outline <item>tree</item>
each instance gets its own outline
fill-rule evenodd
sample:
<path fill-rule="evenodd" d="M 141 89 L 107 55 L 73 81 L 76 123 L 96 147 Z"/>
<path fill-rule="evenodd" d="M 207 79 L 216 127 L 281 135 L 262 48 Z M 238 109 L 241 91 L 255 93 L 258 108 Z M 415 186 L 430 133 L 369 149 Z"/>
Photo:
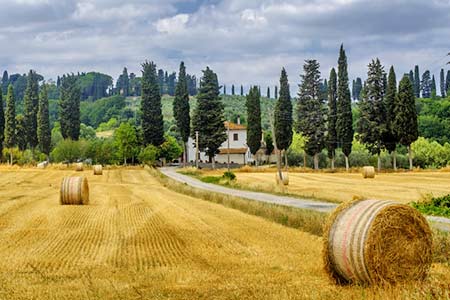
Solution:
<path fill-rule="evenodd" d="M 353 126 L 353 118 L 351 104 L 351 97 L 349 87 L 349 83 L 347 67 L 347 59 L 345 51 L 342 44 L 338 61 L 338 76 L 337 99 L 337 113 L 336 128 L 338 143 L 345 157 L 346 170 L 349 171 L 349 162 L 348 158 L 351 153 L 354 133 Z"/>
<path fill-rule="evenodd" d="M 359 139 L 373 155 L 378 155 L 378 170 L 381 171 L 381 161 L 380 154 L 383 148 L 383 138 L 386 133 L 386 112 L 383 98 L 384 94 L 383 78 L 384 70 L 378 58 L 369 63 L 368 76 L 364 90 L 362 101 L 359 102 L 360 113 L 360 117 L 358 125 L 359 129 Z"/>
<path fill-rule="evenodd" d="M 389 71 L 387 89 L 386 95 L 384 101 L 385 101 L 386 117 L 386 133 L 383 139 L 383 144 L 386 149 L 389 153 L 393 153 L 393 167 L 395 171 L 397 169 L 396 160 L 396 148 L 398 141 L 393 125 L 395 114 L 395 109 L 397 94 L 397 84 L 395 71 L 392 65 Z"/>
<path fill-rule="evenodd" d="M 431 97 L 434 98 L 435 98 L 437 93 L 436 82 L 434 74 L 432 75 L 431 86 Z"/>
<path fill-rule="evenodd" d="M 118 149 L 118 154 L 123 160 L 124 165 L 126 165 L 129 158 L 131 158 L 134 163 L 134 158 L 136 151 L 135 151 L 138 144 L 137 136 L 136 134 L 136 130 L 131 124 L 127 123 L 123 123 L 114 131 L 114 140 L 116 145 Z"/>
<path fill-rule="evenodd" d="M 48 156 L 50 154 L 51 142 L 51 133 L 49 115 L 49 105 L 47 91 L 47 85 L 43 83 L 39 97 L 39 102 L 37 122 L 38 127 L 37 130 L 38 139 L 40 151 Z"/>
<path fill-rule="evenodd" d="M 413 86 L 414 89 L 415 82 L 413 69 L 412 71 L 411 69 L 408 75 L 409 79 L 410 79 L 411 83 Z"/>
<path fill-rule="evenodd" d="M 174 72 L 169 75 L 167 85 L 167 92 L 170 96 L 174 96 L 175 92 L 176 78 L 176 73 Z"/>
<path fill-rule="evenodd" d="M 354 80 L 352 93 L 354 101 L 355 100 L 360 100 L 360 95 L 362 87 L 362 81 L 360 77 L 357 77 L 356 80 Z"/>
<path fill-rule="evenodd" d="M 425 98 L 431 98 L 432 88 L 432 83 L 431 79 L 430 72 L 431 71 L 427 70 L 423 73 L 422 78 L 421 85 L 422 97 Z"/>
<path fill-rule="evenodd" d="M 273 140 L 272 136 L 270 132 L 267 132 L 264 136 L 264 140 L 266 147 L 266 153 L 264 154 L 268 155 L 268 160 L 270 163 L 270 157 L 274 149 Z"/>
<path fill-rule="evenodd" d="M 267 87 L 267 91 L 266 96 L 269 100 L 270 98 L 270 87 Z"/>
<path fill-rule="evenodd" d="M 145 146 L 151 144 L 155 146 L 161 145 L 164 141 L 164 133 L 161 98 L 156 71 L 156 65 L 152 62 L 147 62 L 147 61 L 142 64 L 142 93 L 141 109 L 142 115 L 141 119 L 143 134 L 143 141 Z"/>
<path fill-rule="evenodd" d="M 36 72 L 30 69 L 27 79 L 27 86 L 25 91 L 24 102 L 24 114 L 23 119 L 24 125 L 24 129 L 26 144 L 28 144 L 31 148 L 35 148 L 38 144 L 37 131 L 37 116 L 39 97 L 39 89 L 38 78 Z"/>
<path fill-rule="evenodd" d="M 165 90 L 164 89 L 164 79 L 165 81 L 164 74 L 164 70 L 160 69 L 158 71 L 158 83 L 160 90 L 160 95 L 163 95 Z"/>
<path fill-rule="evenodd" d="M 414 80 L 413 82 L 414 90 L 416 98 L 420 98 L 420 89 L 421 91 L 420 80 L 419 67 L 417 64 L 414 69 Z"/>
<path fill-rule="evenodd" d="M 61 98 L 59 102 L 59 113 L 61 128 L 61 132 L 64 139 L 70 138 L 75 141 L 79 139 L 80 129 L 80 89 L 77 83 L 77 79 L 75 75 L 68 75 L 63 76 L 61 80 Z"/>
<path fill-rule="evenodd" d="M 418 126 L 417 113 L 415 103 L 415 99 L 413 87 L 408 77 L 404 76 L 400 82 L 398 94 L 394 108 L 395 117 L 393 121 L 393 126 L 399 139 L 400 143 L 408 148 L 410 169 L 413 169 L 412 158 L 411 144 L 418 139 Z"/>
<path fill-rule="evenodd" d="M 173 103 L 174 116 L 177 126 L 179 132 L 183 143 L 183 147 L 184 157 L 183 161 L 184 167 L 188 159 L 187 143 L 190 135 L 190 112 L 189 95 L 186 77 L 186 71 L 185 67 L 184 62 L 181 62 L 180 67 L 178 81 L 176 86 L 174 102 Z"/>
<path fill-rule="evenodd" d="M 280 93 L 278 101 L 276 102 L 274 116 L 274 132 L 275 146 L 278 151 L 278 160 L 281 165 L 281 151 L 284 151 L 285 155 L 285 167 L 287 167 L 287 150 L 292 142 L 292 134 L 293 136 L 292 128 L 293 122 L 292 109 L 293 111 L 292 105 L 289 86 L 287 73 L 284 67 L 281 72 L 280 81 Z"/>
<path fill-rule="evenodd" d="M 27 146 L 27 130 L 24 115 L 20 114 L 16 116 L 16 132 L 15 130 L 16 138 L 16 144 L 19 150 L 22 151 L 26 150 Z"/>
<path fill-rule="evenodd" d="M 256 86 L 253 86 L 250 90 L 246 98 L 246 106 L 248 119 L 247 134 L 247 144 L 250 149 L 250 152 L 255 156 L 257 152 L 261 147 L 262 132 L 261 119 L 261 114 L 260 95 Z M 258 164 L 258 159 L 256 159 L 256 164 Z"/>
<path fill-rule="evenodd" d="M 305 148 L 305 152 L 309 155 L 314 157 L 314 169 L 319 169 L 319 154 L 325 146 L 325 114 L 324 99 L 321 98 L 320 85 L 320 64 L 315 60 L 306 60 L 303 69 L 304 74 L 300 76 L 301 78 L 301 83 L 299 87 L 297 110 L 297 122 L 296 131 L 302 134 L 306 139 Z"/>
<path fill-rule="evenodd" d="M 117 89 L 119 94 L 123 95 L 125 97 L 129 96 L 130 92 L 130 82 L 128 72 L 126 67 L 125 66 L 121 75 L 120 75 L 118 80 L 116 86 Z"/>
<path fill-rule="evenodd" d="M 337 77 L 336 72 L 333 67 L 330 72 L 328 87 L 328 111 L 327 134 L 326 138 L 327 142 L 328 157 L 331 161 L 331 168 L 334 169 L 335 155 L 335 151 L 337 147 L 337 133 L 336 129 L 337 113 Z"/>
<path fill-rule="evenodd" d="M 223 88 L 223 93 L 225 96 L 227 92 L 226 88 L 226 85 L 224 85 Z"/>
<path fill-rule="evenodd" d="M 243 84 L 242 86 L 241 84 L 240 91 L 240 95 L 243 96 L 244 94 Z"/>
<path fill-rule="evenodd" d="M 234 97 L 235 94 L 235 87 L 233 83 L 232 87 L 231 92 Z"/>
<path fill-rule="evenodd" d="M 9 76 L 7 71 L 5 70 L 3 73 L 2 80 L 1 84 L 2 83 L 0 88 L 2 89 L 2 94 L 7 94 L 7 91 L 9 83 Z"/>
<path fill-rule="evenodd" d="M 441 69 L 440 72 L 440 90 L 441 96 L 443 99 L 446 95 L 446 84 L 445 80 L 444 69 Z"/>
<path fill-rule="evenodd" d="M 220 97 L 219 87 L 217 75 L 208 67 L 203 72 L 203 76 L 200 82 L 200 86 L 197 98 L 197 106 L 194 112 L 192 123 L 192 136 L 195 137 L 195 132 L 198 131 L 199 135 L 199 150 L 205 152 L 208 156 L 213 168 L 215 168 L 215 156 L 219 151 L 219 146 L 228 138 L 225 132 L 224 117 L 224 107 Z"/>
<path fill-rule="evenodd" d="M 278 86 L 275 86 L 274 95 L 274 99 L 278 99 Z"/>
<path fill-rule="evenodd" d="M 450 95 L 450 70 L 448 70 L 446 76 L 446 86 L 447 96 Z"/>
<path fill-rule="evenodd" d="M 3 100 L 3 96 L 2 89 L 0 86 L 0 157 L 2 156 L 3 150 L 3 144 L 5 137 L 5 118 Z"/>
<path fill-rule="evenodd" d="M 174 160 L 175 159 L 179 158 L 183 151 L 183 150 L 180 146 L 175 138 L 169 135 L 165 135 L 165 141 L 160 147 L 160 156 L 165 159 L 165 160 L 170 162 Z"/>
<path fill-rule="evenodd" d="M 4 135 L 5 135 L 4 141 L 4 145 L 8 148 L 13 148 L 16 144 L 16 133 L 15 135 L 16 126 L 15 103 L 13 87 L 11 83 L 8 87 L 8 90 L 6 102 L 5 127 Z M 10 151 L 10 164 L 14 163 L 13 162 L 12 151 Z"/>

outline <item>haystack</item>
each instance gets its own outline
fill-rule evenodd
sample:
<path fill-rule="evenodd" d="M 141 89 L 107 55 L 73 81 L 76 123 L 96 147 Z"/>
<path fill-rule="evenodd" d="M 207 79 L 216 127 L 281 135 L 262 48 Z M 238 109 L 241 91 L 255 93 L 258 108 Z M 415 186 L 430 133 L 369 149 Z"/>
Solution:
<path fill-rule="evenodd" d="M 38 169 L 45 169 L 48 165 L 48 161 L 43 161 L 45 162 L 38 163 L 37 166 Z"/>
<path fill-rule="evenodd" d="M 60 203 L 64 205 L 87 205 L 89 202 L 89 188 L 87 179 L 84 177 L 64 177 L 61 184 L 60 195 Z"/>
<path fill-rule="evenodd" d="M 366 285 L 373 284 L 391 284 L 416 280 L 423 280 L 427 276 L 432 260 L 432 233 L 426 219 L 416 210 L 408 206 L 389 201 L 369 200 L 357 200 L 340 205 L 329 218 L 324 230 L 324 238 L 323 257 L 326 271 L 333 280 L 339 284 L 353 283 Z"/>
<path fill-rule="evenodd" d="M 375 168 L 372 166 L 364 166 L 363 169 L 362 174 L 364 179 L 365 178 L 375 178 Z"/>
<path fill-rule="evenodd" d="M 287 172 L 282 172 L 282 180 L 280 180 L 279 175 L 278 171 L 277 173 L 276 171 L 275 176 L 277 185 L 288 185 L 289 183 L 289 176 Z"/>
<path fill-rule="evenodd" d="M 103 173 L 102 165 L 94 165 L 93 169 L 94 173 L 94 175 L 102 175 Z"/>
<path fill-rule="evenodd" d="M 81 163 L 76 163 L 75 167 L 75 171 L 83 171 L 83 163 L 79 162 Z"/>

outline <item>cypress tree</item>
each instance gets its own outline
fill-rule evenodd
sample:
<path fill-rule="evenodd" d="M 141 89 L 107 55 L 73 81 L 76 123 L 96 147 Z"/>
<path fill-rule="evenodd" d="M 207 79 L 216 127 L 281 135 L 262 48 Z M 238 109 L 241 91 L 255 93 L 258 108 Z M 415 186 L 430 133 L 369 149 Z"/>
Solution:
<path fill-rule="evenodd" d="M 14 163 L 13 162 L 13 158 L 11 148 L 15 147 L 16 143 L 16 137 L 15 132 L 16 128 L 15 109 L 15 105 L 14 92 L 12 84 L 8 85 L 8 90 L 6 102 L 5 124 L 4 137 L 4 143 L 5 147 L 10 149 L 10 164 Z"/>
<path fill-rule="evenodd" d="M 338 140 L 338 144 L 341 148 L 343 153 L 345 156 L 346 170 L 349 171 L 349 163 L 348 158 L 351 153 L 354 133 L 353 126 L 353 118 L 351 104 L 351 99 L 349 87 L 349 83 L 347 65 L 347 59 L 345 51 L 341 45 L 338 63 L 338 77 L 337 100 L 337 113 L 336 128 Z"/>
<path fill-rule="evenodd" d="M 328 156 L 331 161 L 331 167 L 334 171 L 335 151 L 338 145 L 337 144 L 336 119 L 337 121 L 337 77 L 336 72 L 333 67 L 330 72 L 328 87 L 328 112 L 327 135 L 327 144 Z"/>
<path fill-rule="evenodd" d="M 185 67 L 184 62 L 181 62 L 178 76 L 178 80 L 175 91 L 175 96 L 173 104 L 174 115 L 175 119 L 181 138 L 183 142 L 184 158 L 184 166 L 188 160 L 187 144 L 190 134 L 190 115 L 189 94 L 187 82 L 186 71 Z"/>
<path fill-rule="evenodd" d="M 303 68 L 304 74 L 300 76 L 302 80 L 298 94 L 297 115 L 297 132 L 301 132 L 306 139 L 305 148 L 305 152 L 309 155 L 314 157 L 314 167 L 317 171 L 319 167 L 319 154 L 325 146 L 325 113 L 324 100 L 320 91 L 320 64 L 315 60 L 306 60 Z"/>
<path fill-rule="evenodd" d="M 356 100 L 360 100 L 360 95 L 362 87 L 362 82 L 361 78 L 357 77 L 356 80 L 352 81 L 354 82 L 353 85 L 353 99 Z"/>
<path fill-rule="evenodd" d="M 164 74 L 164 70 L 160 69 L 158 71 L 158 83 L 160 90 L 160 95 L 163 95 L 164 93 L 164 81 L 165 79 Z"/>
<path fill-rule="evenodd" d="M 393 123 L 393 127 L 395 130 L 396 134 L 399 138 L 400 143 L 408 148 L 410 169 L 413 169 L 412 158 L 411 144 L 418 139 L 418 121 L 415 103 L 414 89 L 408 77 L 404 76 L 400 82 L 398 94 L 394 108 L 394 113 L 395 117 Z"/>
<path fill-rule="evenodd" d="M 431 97 L 434 98 L 435 98 L 437 93 L 436 82 L 434 74 L 432 75 L 431 86 Z"/>
<path fill-rule="evenodd" d="M 223 142 L 227 139 L 224 122 L 224 106 L 219 95 L 219 87 L 217 75 L 208 67 L 203 72 L 203 77 L 200 82 L 200 86 L 197 98 L 197 106 L 194 112 L 192 124 L 192 136 L 195 137 L 195 132 L 198 131 L 199 135 L 199 150 L 206 152 L 209 158 L 212 163 L 212 167 L 215 168 L 215 155 L 219 153 L 219 148 Z"/>
<path fill-rule="evenodd" d="M 281 165 L 281 151 L 285 151 L 285 164 L 287 168 L 287 150 L 292 142 L 292 138 L 293 134 L 292 129 L 293 120 L 292 113 L 292 105 L 289 87 L 288 78 L 285 68 L 283 68 L 281 72 L 280 83 L 280 93 L 278 101 L 276 102 L 274 116 L 274 127 L 276 146 L 279 152 L 278 155 L 278 161 Z"/>
<path fill-rule="evenodd" d="M 16 132 L 15 130 L 16 138 L 16 144 L 20 151 L 22 151 L 26 150 L 27 146 L 27 136 L 25 119 L 23 115 L 21 114 L 20 114 L 16 116 Z"/>
<path fill-rule="evenodd" d="M 142 118 L 141 120 L 143 133 L 143 141 L 146 146 L 150 144 L 156 146 L 160 146 L 164 141 L 164 134 L 162 110 L 161 98 L 156 71 L 156 65 L 152 62 L 145 61 L 142 65 L 142 96 L 141 106 Z"/>
<path fill-rule="evenodd" d="M 64 77 L 61 80 L 61 96 L 59 104 L 59 113 L 61 129 L 61 132 L 64 139 L 68 138 L 75 141 L 79 139 L 80 131 L 80 102 L 81 92 L 79 87 L 77 83 L 77 78 L 74 74 L 70 74 L 62 76 Z"/>
<path fill-rule="evenodd" d="M 0 158 L 2 157 L 3 149 L 3 144 L 5 136 L 4 137 L 5 131 L 5 117 L 4 112 L 3 97 L 2 88 L 0 88 Z"/>
<path fill-rule="evenodd" d="M 2 79 L 2 83 L 1 88 L 3 93 L 1 94 L 7 94 L 7 92 L 9 81 L 9 76 L 7 71 L 5 70 L 3 73 Z"/>
<path fill-rule="evenodd" d="M 274 95 L 274 99 L 278 99 L 278 86 L 275 86 Z"/>
<path fill-rule="evenodd" d="M 268 155 L 268 160 L 270 163 L 270 157 L 274 149 L 273 140 L 272 136 L 270 132 L 269 132 L 264 135 L 264 142 L 266 146 L 266 150 L 265 154 Z"/>
<path fill-rule="evenodd" d="M 37 114 L 39 98 L 39 89 L 38 78 L 36 72 L 30 69 L 27 79 L 27 86 L 25 91 L 24 100 L 24 114 L 23 119 L 25 130 L 25 138 L 26 142 L 30 147 L 34 149 L 38 145 L 37 130 Z"/>
<path fill-rule="evenodd" d="M 355 89 L 356 81 L 354 80 L 352 80 L 352 99 L 355 100 L 356 100 L 356 93 Z"/>
<path fill-rule="evenodd" d="M 235 94 L 235 87 L 233 83 L 232 88 L 232 92 L 231 90 L 233 97 Z"/>
<path fill-rule="evenodd" d="M 381 171 L 381 161 L 380 154 L 383 147 L 383 138 L 386 133 L 386 114 L 383 96 L 384 92 L 383 81 L 384 70 L 378 58 L 371 62 L 368 67 L 368 76 L 366 84 L 364 88 L 364 97 L 360 102 L 360 117 L 358 125 L 359 129 L 359 140 L 366 145 L 366 147 L 373 155 L 378 155 L 378 170 Z"/>
<path fill-rule="evenodd" d="M 386 120 L 386 133 L 383 139 L 384 146 L 389 152 L 393 154 L 393 167 L 395 171 L 397 169 L 396 162 L 396 146 L 398 142 L 395 131 L 393 126 L 393 122 L 395 114 L 395 107 L 397 95 L 397 84 L 395 71 L 392 65 L 389 71 L 388 79 L 387 90 L 385 98 Z"/>
<path fill-rule="evenodd" d="M 242 86 L 241 84 L 240 91 L 240 95 L 243 96 L 244 94 L 243 84 Z"/>
<path fill-rule="evenodd" d="M 267 87 L 267 92 L 266 96 L 269 100 L 270 98 L 270 87 Z"/>
<path fill-rule="evenodd" d="M 444 69 L 441 69 L 440 72 L 440 90 L 441 96 L 443 99 L 446 95 L 446 84 L 445 80 Z"/>
<path fill-rule="evenodd" d="M 415 83 L 413 70 L 410 70 L 409 74 L 409 78 L 414 89 Z"/>
<path fill-rule="evenodd" d="M 446 76 L 446 86 L 447 96 L 450 95 L 450 70 L 448 70 Z"/>
<path fill-rule="evenodd" d="M 423 73 L 422 78 L 421 85 L 422 97 L 425 98 L 431 98 L 432 88 L 432 83 L 429 70 L 427 70 Z"/>
<path fill-rule="evenodd" d="M 421 89 L 420 80 L 419 67 L 417 64 L 414 69 L 414 89 L 416 98 L 420 98 L 420 93 Z"/>
<path fill-rule="evenodd" d="M 126 67 L 124 67 L 122 75 L 122 82 L 123 96 L 127 97 L 128 95 L 129 97 L 130 88 L 130 84 L 129 79 L 128 72 Z"/>
<path fill-rule="evenodd" d="M 50 154 L 51 144 L 51 133 L 49 115 L 49 104 L 47 90 L 47 86 L 48 85 L 44 84 L 41 89 L 39 97 L 39 105 L 37 122 L 38 124 L 37 132 L 39 144 L 40 151 L 48 156 Z"/>
<path fill-rule="evenodd" d="M 262 132 L 261 121 L 261 116 L 260 95 L 256 86 L 255 86 L 250 89 L 249 93 L 246 98 L 246 104 L 248 120 L 247 133 L 247 144 L 250 149 L 250 152 L 255 156 L 257 152 L 261 147 Z M 258 160 L 256 157 L 256 163 L 258 166 Z"/>
<path fill-rule="evenodd" d="M 226 85 L 224 85 L 223 90 L 223 94 L 226 95 L 227 94 Z"/>

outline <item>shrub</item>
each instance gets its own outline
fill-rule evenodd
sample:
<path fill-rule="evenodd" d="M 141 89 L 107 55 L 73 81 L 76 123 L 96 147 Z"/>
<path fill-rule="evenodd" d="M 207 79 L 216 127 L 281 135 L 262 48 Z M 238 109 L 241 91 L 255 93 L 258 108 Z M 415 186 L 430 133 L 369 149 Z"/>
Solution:
<path fill-rule="evenodd" d="M 226 173 L 225 171 L 222 177 L 224 179 L 232 181 L 236 179 L 236 175 L 232 172 L 231 171 L 227 171 Z"/>
<path fill-rule="evenodd" d="M 439 216 L 450 217 L 450 194 L 445 196 L 439 197 L 433 197 L 425 201 L 419 202 L 412 202 L 411 205 L 415 208 L 419 210 L 421 212 L 428 215 L 432 215 Z"/>
<path fill-rule="evenodd" d="M 150 145 L 145 148 L 141 149 L 141 150 L 138 156 L 139 161 L 142 163 L 150 165 L 154 165 L 160 154 L 160 152 L 159 148 L 152 145 Z"/>

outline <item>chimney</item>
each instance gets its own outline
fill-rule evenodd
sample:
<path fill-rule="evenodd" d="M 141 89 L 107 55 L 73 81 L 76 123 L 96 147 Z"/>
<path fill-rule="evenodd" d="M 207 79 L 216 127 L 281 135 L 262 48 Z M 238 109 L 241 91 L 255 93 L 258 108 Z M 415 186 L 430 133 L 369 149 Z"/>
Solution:
<path fill-rule="evenodd" d="M 241 123 L 240 115 L 238 115 L 237 118 L 237 124 L 240 125 Z"/>

